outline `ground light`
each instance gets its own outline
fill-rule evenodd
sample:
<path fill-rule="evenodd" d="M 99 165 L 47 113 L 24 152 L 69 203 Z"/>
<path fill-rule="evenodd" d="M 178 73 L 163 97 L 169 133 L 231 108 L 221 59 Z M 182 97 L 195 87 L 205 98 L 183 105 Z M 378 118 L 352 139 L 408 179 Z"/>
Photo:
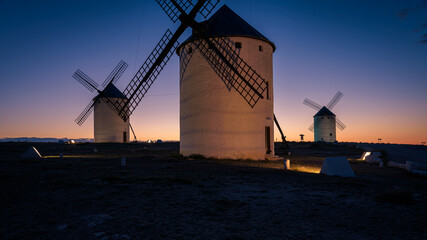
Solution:
<path fill-rule="evenodd" d="M 365 158 L 371 154 L 371 152 L 364 152 L 361 159 L 364 160 L 365 160 Z"/>

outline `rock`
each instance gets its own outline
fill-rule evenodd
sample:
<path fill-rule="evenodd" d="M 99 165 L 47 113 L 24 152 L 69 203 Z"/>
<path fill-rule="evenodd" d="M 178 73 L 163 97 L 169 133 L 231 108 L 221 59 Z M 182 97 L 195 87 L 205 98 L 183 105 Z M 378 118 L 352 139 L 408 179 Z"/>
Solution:
<path fill-rule="evenodd" d="M 324 174 L 330 176 L 351 177 L 355 177 L 355 174 L 350 165 L 348 161 L 345 157 L 329 157 L 324 160 L 320 173 L 320 174 Z"/>

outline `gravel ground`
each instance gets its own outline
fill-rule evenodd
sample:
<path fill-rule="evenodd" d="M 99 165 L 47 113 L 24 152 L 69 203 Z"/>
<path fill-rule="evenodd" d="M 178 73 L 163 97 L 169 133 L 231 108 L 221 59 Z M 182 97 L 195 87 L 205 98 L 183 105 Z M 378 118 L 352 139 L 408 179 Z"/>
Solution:
<path fill-rule="evenodd" d="M 0 239 L 229 239 L 427 239 L 427 179 L 412 175 L 396 169 L 380 168 L 356 160 L 361 154 L 360 150 L 349 146 L 329 145 L 314 145 L 310 143 L 292 143 L 291 171 L 283 171 L 283 161 L 257 161 L 184 158 L 178 154 L 179 143 L 147 144 L 88 144 L 62 145 L 51 143 L 33 143 L 45 158 L 41 160 L 23 160 L 18 157 L 31 145 L 25 143 L 0 143 L 0 189 L 2 193 L 0 200 Z M 325 156 L 347 156 L 357 177 L 353 178 L 330 177 L 316 174 Z M 120 157 L 126 157 L 127 166 L 120 167 Z M 64 154 L 64 158 L 59 158 L 60 153 Z"/>

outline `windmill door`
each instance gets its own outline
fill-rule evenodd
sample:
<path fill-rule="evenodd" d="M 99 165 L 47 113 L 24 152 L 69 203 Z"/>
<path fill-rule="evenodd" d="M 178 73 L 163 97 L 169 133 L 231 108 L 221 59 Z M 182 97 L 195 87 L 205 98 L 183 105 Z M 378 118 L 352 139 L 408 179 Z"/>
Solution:
<path fill-rule="evenodd" d="M 125 130 L 123 133 L 123 141 L 124 143 L 127 142 L 127 133 Z"/>
<path fill-rule="evenodd" d="M 271 152 L 270 134 L 270 128 L 271 127 L 267 126 L 265 128 L 265 142 L 266 150 L 266 154 L 270 154 Z"/>

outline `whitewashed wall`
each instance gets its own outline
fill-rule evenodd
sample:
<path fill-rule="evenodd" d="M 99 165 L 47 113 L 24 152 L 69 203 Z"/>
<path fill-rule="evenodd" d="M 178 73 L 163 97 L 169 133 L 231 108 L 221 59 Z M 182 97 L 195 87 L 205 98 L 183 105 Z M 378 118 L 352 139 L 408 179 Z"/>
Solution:
<path fill-rule="evenodd" d="M 314 129 L 314 140 L 317 141 L 332 142 L 336 141 L 336 129 L 335 116 L 317 116 L 313 118 L 316 123 L 316 119 L 319 118 L 321 119 L 319 123 Z M 326 119 L 329 117 L 331 119 Z"/>
<path fill-rule="evenodd" d="M 104 101 L 100 99 L 96 103 L 94 107 L 94 142 L 123 142 L 123 132 L 126 132 L 126 142 L 129 142 L 129 121 L 124 122 Z"/>
<path fill-rule="evenodd" d="M 193 154 L 201 154 L 208 157 L 239 159 L 265 159 L 266 153 L 265 126 L 270 126 L 270 137 L 271 155 L 274 155 L 273 90 L 273 76 L 272 61 L 273 49 L 271 45 L 264 41 L 252 38 L 240 37 L 230 37 L 233 42 L 241 42 L 240 56 L 265 79 L 269 82 L 269 88 L 270 99 L 262 99 L 252 108 L 235 89 L 228 90 L 226 86 L 208 63 L 197 50 L 193 50 L 193 55 L 182 75 L 180 86 L 180 153 L 186 156 Z M 261 44 L 263 51 L 258 51 Z M 184 48 L 191 44 L 186 44 L 180 51 Z"/>

